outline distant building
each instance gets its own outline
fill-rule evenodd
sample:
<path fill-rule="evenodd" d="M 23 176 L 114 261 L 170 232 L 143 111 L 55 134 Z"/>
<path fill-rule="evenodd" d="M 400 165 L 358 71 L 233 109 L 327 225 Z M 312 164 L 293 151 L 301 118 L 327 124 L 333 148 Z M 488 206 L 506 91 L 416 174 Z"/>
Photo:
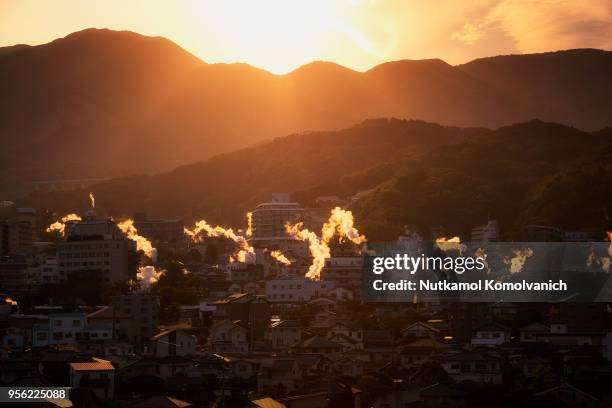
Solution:
<path fill-rule="evenodd" d="M 58 260 L 58 271 L 60 279 L 65 279 L 73 272 L 91 271 L 100 272 L 104 283 L 111 284 L 124 281 L 134 276 L 138 263 L 138 259 L 135 242 L 126 238 L 111 219 L 102 220 L 86 220 L 73 223 L 66 226 L 66 240 L 58 244 L 57 254 Z"/>
<path fill-rule="evenodd" d="M 136 213 L 134 216 L 134 224 L 140 234 L 152 241 L 177 244 L 183 243 L 185 239 L 184 228 L 184 224 L 182 220 L 176 219 L 167 220 L 165 219 L 148 219 L 145 213 Z"/>
<path fill-rule="evenodd" d="M 305 303 L 328 292 L 335 287 L 333 282 L 315 281 L 307 278 L 287 277 L 280 277 L 282 278 L 273 279 L 266 281 L 266 287 L 265 291 L 268 302 L 273 303 L 288 303 L 292 304 L 301 303 Z"/>
<path fill-rule="evenodd" d="M 11 257 L 5 256 L 0 258 L 0 289 L 2 289 L 13 293 L 23 291 L 29 287 L 29 266 L 25 257 L 21 256 L 13 256 Z"/>
<path fill-rule="evenodd" d="M 232 320 L 223 320 L 216 323 L 211 327 L 208 339 L 208 348 L 211 353 L 247 354 L 250 349 L 249 329 L 243 325 L 240 320 L 230 321 Z"/>
<path fill-rule="evenodd" d="M 82 341 L 98 340 L 109 341 L 113 339 L 113 330 L 112 325 L 106 324 L 89 324 L 85 313 L 58 313 L 54 314 L 49 314 L 47 323 L 38 323 L 33 326 L 32 331 L 32 347 L 43 347 L 56 344 L 73 344 Z"/>
<path fill-rule="evenodd" d="M 124 315 L 130 316 L 129 324 L 131 327 L 125 331 L 131 344 L 142 345 L 150 339 L 157 331 L 160 303 L 159 297 L 152 295 L 141 293 L 116 296 L 111 299 L 111 304 L 115 312 L 119 312 Z"/>
<path fill-rule="evenodd" d="M 229 281 L 237 283 L 251 282 L 263 280 L 264 276 L 264 270 L 262 265 L 256 264 L 249 264 L 241 262 L 236 262 L 228 264 L 227 269 L 229 276 Z"/>
<path fill-rule="evenodd" d="M 298 345 L 302 340 L 302 331 L 300 321 L 296 320 L 284 320 L 272 323 L 267 332 L 267 336 L 271 347 L 274 349 L 279 349 L 284 350 Z"/>
<path fill-rule="evenodd" d="M 523 233 L 525 243 L 526 242 L 561 242 L 565 240 L 565 235 L 564 231 L 559 228 L 551 226 L 537 225 L 529 225 L 524 228 Z"/>
<path fill-rule="evenodd" d="M 450 377 L 457 382 L 472 381 L 479 383 L 502 384 L 503 379 L 501 365 L 501 359 L 492 353 L 488 353 L 475 351 L 467 351 L 456 354 L 451 354 L 442 359 L 442 366 Z"/>
<path fill-rule="evenodd" d="M 96 361 L 75 363 L 70 363 L 70 388 L 90 389 L 98 398 L 107 399 L 112 399 L 114 396 L 114 382 L 115 370 L 112 364 L 108 361 L 96 359 Z"/>
<path fill-rule="evenodd" d="M 13 209 L 9 207 L 4 209 L 0 215 L 0 255 L 18 254 L 22 255 L 32 253 L 36 236 L 36 211 L 32 208 L 19 208 Z"/>
<path fill-rule="evenodd" d="M 360 256 L 333 256 L 325 260 L 325 264 L 321 272 L 321 282 L 334 284 L 334 286 L 343 287 L 353 290 L 358 299 L 360 296 L 361 290 L 363 258 Z"/>
<path fill-rule="evenodd" d="M 163 331 L 152 337 L 153 353 L 156 357 L 179 356 L 189 356 L 195 354 L 197 342 L 195 335 L 188 329 L 173 328 L 168 330 Z"/>
<path fill-rule="evenodd" d="M 489 220 L 486 225 L 482 225 L 474 227 L 471 232 L 471 240 L 474 242 L 495 242 L 499 240 L 499 225 L 497 220 Z"/>
<path fill-rule="evenodd" d="M 266 328 L 268 327 L 270 319 L 270 308 L 265 296 L 246 294 L 235 294 L 229 296 L 225 299 L 214 302 L 215 309 L 213 317 L 214 321 L 221 321 L 225 320 L 234 321 L 240 321 L 242 325 L 248 328 L 249 332 L 249 338 L 251 342 L 259 341 L 263 341 Z"/>
<path fill-rule="evenodd" d="M 271 201 L 264 203 L 258 205 L 253 212 L 252 219 L 252 241 L 265 240 L 288 239 L 285 228 L 285 223 L 296 223 L 304 220 L 304 210 L 297 202 L 291 202 L 289 194 L 274 194 Z"/>

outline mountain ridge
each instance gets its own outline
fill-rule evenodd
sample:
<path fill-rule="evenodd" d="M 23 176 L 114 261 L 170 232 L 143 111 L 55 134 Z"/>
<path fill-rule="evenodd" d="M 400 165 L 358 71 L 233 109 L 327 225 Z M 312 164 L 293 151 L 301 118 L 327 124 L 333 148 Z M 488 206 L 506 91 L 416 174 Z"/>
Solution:
<path fill-rule="evenodd" d="M 351 204 L 361 229 L 373 239 L 391 239 L 402 232 L 404 224 L 427 237 L 431 227 L 444 224 L 452 234 L 468 234 L 473 226 L 486 223 L 487 217 L 497 218 L 510 239 L 519 239 L 521 228 L 530 223 L 540 223 L 574 229 L 595 228 L 603 231 L 607 226 L 606 215 L 612 212 L 612 168 L 607 164 L 612 153 L 612 139 L 596 132 L 588 133 L 572 127 L 539 121 L 521 123 L 495 130 L 479 128 L 461 128 L 420 121 L 376 119 L 338 131 L 310 132 L 285 136 L 263 144 L 231 152 L 155 175 L 132 176 L 103 182 L 88 189 L 32 195 L 19 204 L 49 209 L 59 214 L 86 211 L 88 207 L 88 192 L 94 192 L 99 212 L 122 217 L 130 216 L 133 211 L 143 211 L 157 217 L 183 218 L 187 223 L 203 217 L 210 222 L 240 227 L 244 224 L 244 214 L 275 192 L 284 191 L 306 206 L 315 206 L 316 196 L 338 195 Z M 579 211 L 584 205 L 581 197 L 588 197 L 592 211 Z M 358 193 L 362 196 L 359 200 L 350 199 Z"/>
<path fill-rule="evenodd" d="M 612 92 L 612 81 L 604 77 L 607 68 L 612 69 L 612 53 L 607 51 L 583 50 L 545 54 L 537 59 L 547 75 L 528 67 L 524 78 L 510 79 L 489 71 L 513 72 L 512 64 L 505 60 L 501 69 L 495 57 L 453 67 L 440 60 L 403 60 L 384 63 L 364 72 L 355 71 L 334 63 L 320 61 L 307 64 L 287 74 L 279 75 L 245 64 L 208 64 L 166 39 L 110 30 L 88 29 L 39 46 L 22 46 L 10 51 L 0 52 L 0 84 L 6 92 L 0 103 L 0 131 L 4 136 L 4 145 L 0 155 L 0 193 L 18 195 L 19 186 L 25 181 L 87 177 L 114 177 L 131 174 L 154 173 L 284 135 L 307 130 L 338 130 L 369 118 L 386 117 L 411 118 L 465 127 L 497 127 L 534 118 L 568 124 L 591 130 L 612 125 L 612 115 L 604 103 Z"/>

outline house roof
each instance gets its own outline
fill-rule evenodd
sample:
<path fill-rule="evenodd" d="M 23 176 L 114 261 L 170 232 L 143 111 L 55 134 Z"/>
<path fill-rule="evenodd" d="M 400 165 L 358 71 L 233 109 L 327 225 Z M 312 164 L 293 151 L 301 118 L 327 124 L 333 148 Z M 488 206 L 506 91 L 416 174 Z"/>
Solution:
<path fill-rule="evenodd" d="M 258 407 L 263 408 L 286 408 L 286 405 L 283 404 L 269 397 L 253 400 L 250 403 Z"/>
<path fill-rule="evenodd" d="M 342 321 L 338 321 L 331 327 L 342 326 L 343 326 L 350 330 L 355 331 L 361 331 L 362 329 L 361 325 L 358 324 L 353 322 Z"/>
<path fill-rule="evenodd" d="M 299 328 L 301 327 L 301 323 L 297 320 L 281 320 L 283 321 L 276 322 L 271 324 L 271 328 Z"/>
<path fill-rule="evenodd" d="M 216 305 L 222 304 L 226 304 L 231 303 L 235 301 L 244 297 L 248 296 L 248 294 L 246 293 L 237 293 L 230 295 L 224 299 L 223 299 L 213 302 L 213 304 L 218 304 Z"/>
<path fill-rule="evenodd" d="M 424 397 L 452 397 L 456 398 L 465 396 L 465 392 L 461 390 L 457 389 L 445 384 L 436 383 L 426 387 L 420 389 L 420 395 Z"/>
<path fill-rule="evenodd" d="M 431 331 L 435 333 L 439 333 L 441 331 L 437 329 L 426 323 L 422 322 L 416 322 L 414 323 L 413 323 L 407 327 L 401 330 L 401 332 L 407 331 L 417 326 L 423 327 L 425 329 Z"/>
<path fill-rule="evenodd" d="M 185 331 L 189 331 L 189 329 L 176 328 L 172 328 L 163 331 L 155 335 L 150 339 L 153 340 L 158 340 L 163 337 L 173 332 Z"/>
<path fill-rule="evenodd" d="M 318 336 L 314 336 L 302 342 L 301 347 L 306 348 L 334 348 L 341 347 L 341 345 L 331 340 Z"/>
<path fill-rule="evenodd" d="M 159 396 L 157 397 L 147 398 L 147 399 L 137 402 L 130 406 L 137 408 L 186 408 L 194 406 L 191 403 L 167 396 Z"/>
<path fill-rule="evenodd" d="M 94 362 L 70 363 L 70 367 L 75 371 L 85 372 L 86 371 L 114 371 L 114 366 L 109 362 L 98 361 Z"/>
<path fill-rule="evenodd" d="M 421 339 L 412 342 L 404 346 L 402 350 L 402 354 L 408 354 L 424 352 L 441 351 L 449 349 L 450 347 L 449 345 L 430 339 Z"/>
<path fill-rule="evenodd" d="M 124 313 L 119 310 L 114 310 L 114 308 L 110 306 L 103 306 L 103 307 L 93 312 L 86 317 L 89 319 L 126 319 L 132 317 L 128 314 Z"/>

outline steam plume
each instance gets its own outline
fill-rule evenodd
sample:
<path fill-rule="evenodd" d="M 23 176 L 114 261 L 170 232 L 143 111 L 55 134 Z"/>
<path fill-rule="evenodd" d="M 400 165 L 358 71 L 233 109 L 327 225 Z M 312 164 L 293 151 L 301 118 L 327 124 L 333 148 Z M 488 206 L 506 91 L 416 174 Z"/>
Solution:
<path fill-rule="evenodd" d="M 71 213 L 63 217 L 59 220 L 51 224 L 46 230 L 48 232 L 58 231 L 61 235 L 64 235 L 65 231 L 65 226 L 67 222 L 74 221 L 81 221 L 81 217 L 75 213 Z"/>
<path fill-rule="evenodd" d="M 213 227 L 204 220 L 201 220 L 196 222 L 192 229 L 185 228 L 184 230 L 187 235 L 191 237 L 192 242 L 202 242 L 202 235 L 213 237 L 223 237 L 231 240 L 237 243 L 240 249 L 230 258 L 231 261 L 235 261 L 251 263 L 255 263 L 255 252 L 253 248 L 243 236 L 237 234 L 230 228 L 226 228 L 219 226 Z"/>
<path fill-rule="evenodd" d="M 445 237 L 438 237 L 435 241 L 437 246 L 443 251 L 447 251 L 456 250 L 461 254 L 465 251 L 467 247 L 463 244 L 462 245 L 459 236 L 455 236 L 449 239 Z"/>
<path fill-rule="evenodd" d="M 129 239 L 136 242 L 137 246 L 137 250 L 141 250 L 150 258 L 155 262 L 156 261 L 157 251 L 152 245 L 150 241 L 144 237 L 138 234 L 137 228 L 134 225 L 134 220 L 130 219 L 127 219 L 118 223 L 117 222 L 117 226 L 127 237 Z"/>
<path fill-rule="evenodd" d="M 92 210 L 93 209 L 95 209 L 95 198 L 93 194 L 94 193 L 89 193 L 89 197 Z"/>
<path fill-rule="evenodd" d="M 609 272 L 612 265 L 612 236 L 612 232 L 608 231 L 607 233 L 608 239 L 611 243 L 608 249 L 608 256 L 597 256 L 593 247 L 591 247 L 589 255 L 587 259 L 586 265 L 590 267 L 595 264 L 595 265 L 599 265 L 604 272 Z"/>
<path fill-rule="evenodd" d="M 287 233 L 296 239 L 303 241 L 308 241 L 309 245 L 309 250 L 313 259 L 308 271 L 306 277 L 313 279 L 319 279 L 321 271 L 325 263 L 325 259 L 330 258 L 330 249 L 327 243 L 319 238 L 315 233 L 307 229 L 303 229 L 303 223 L 300 223 L 294 224 L 286 224 L 285 227 Z"/>
<path fill-rule="evenodd" d="M 270 255 L 275 259 L 285 265 L 291 265 L 291 261 L 279 250 L 274 250 L 270 252 Z"/>
<path fill-rule="evenodd" d="M 529 257 L 533 256 L 533 251 L 530 247 L 523 250 L 513 250 L 514 255 L 511 259 L 505 258 L 504 261 L 505 264 L 510 266 L 510 273 L 513 274 L 521 272 L 526 261 Z"/>
<path fill-rule="evenodd" d="M 247 228 L 245 233 L 247 237 L 253 236 L 252 235 L 252 220 L 253 214 L 252 212 L 248 212 L 246 213 L 247 223 Z"/>
<path fill-rule="evenodd" d="M 158 271 L 152 266 L 145 266 L 139 268 L 137 272 L 137 279 L 140 285 L 141 289 L 149 289 L 150 285 L 157 282 L 163 271 Z"/>
<path fill-rule="evenodd" d="M 358 230 L 354 226 L 354 219 L 351 211 L 345 210 L 339 207 L 335 207 L 331 212 L 329 219 L 323 226 L 321 234 L 321 238 L 324 242 L 329 243 L 334 235 L 338 234 L 340 241 L 348 240 L 358 245 L 364 243 L 366 240 L 365 236 L 359 234 Z"/>

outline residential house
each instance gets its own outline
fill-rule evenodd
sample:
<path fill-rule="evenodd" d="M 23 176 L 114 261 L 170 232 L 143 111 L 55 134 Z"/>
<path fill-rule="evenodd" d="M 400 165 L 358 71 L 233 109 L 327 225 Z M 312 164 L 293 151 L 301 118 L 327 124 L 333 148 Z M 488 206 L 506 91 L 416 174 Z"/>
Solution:
<path fill-rule="evenodd" d="M 327 355 L 331 355 L 342 352 L 342 345 L 336 342 L 326 338 L 318 336 L 314 336 L 304 341 L 298 346 L 296 348 L 297 351 L 304 353 L 311 353 Z"/>
<path fill-rule="evenodd" d="M 197 340 L 191 329 L 172 328 L 161 332 L 152 337 L 151 341 L 153 349 L 153 353 L 156 357 L 177 356 L 186 356 L 195 355 Z"/>
<path fill-rule="evenodd" d="M 219 353 L 224 354 L 228 353 L 241 354 L 245 354 L 249 352 L 249 330 L 243 326 L 241 321 L 233 321 L 225 320 L 216 323 L 211 327 L 208 339 L 208 350 L 212 353 Z"/>
<path fill-rule="evenodd" d="M 494 323 L 488 323 L 478 328 L 474 336 L 472 337 L 471 342 L 472 346 L 498 346 L 510 340 L 510 329 L 502 325 Z"/>
<path fill-rule="evenodd" d="M 406 368 L 420 367 L 423 364 L 437 359 L 450 349 L 448 345 L 429 338 L 417 340 L 408 344 L 403 347 L 399 355 L 399 363 L 401 367 Z"/>
<path fill-rule="evenodd" d="M 298 345 L 302 339 L 302 334 L 301 323 L 297 320 L 281 320 L 281 321 L 272 323 L 268 330 L 267 336 L 270 344 L 273 349 L 286 349 Z"/>
<path fill-rule="evenodd" d="M 115 373 L 115 369 L 111 363 L 104 360 L 96 359 L 92 362 L 70 363 L 70 387 L 75 388 L 88 389 L 92 391 L 97 397 L 105 399 L 112 399 L 114 395 Z"/>
<path fill-rule="evenodd" d="M 268 394 L 275 396 L 278 395 L 284 395 L 293 391 L 298 387 L 298 382 L 302 379 L 301 370 L 295 358 L 278 358 L 273 360 L 268 364 L 262 364 L 259 370 L 258 377 L 258 392 Z"/>
<path fill-rule="evenodd" d="M 426 323 L 422 322 L 416 322 L 401 330 L 402 337 L 406 337 L 418 339 L 425 338 L 436 339 L 440 337 L 440 330 L 437 329 Z"/>
<path fill-rule="evenodd" d="M 498 384 L 502 384 L 501 358 L 493 353 L 489 353 L 478 350 L 476 351 L 470 351 L 447 355 L 441 359 L 442 365 L 449 376 L 457 382 L 470 381 L 481 383 Z"/>

